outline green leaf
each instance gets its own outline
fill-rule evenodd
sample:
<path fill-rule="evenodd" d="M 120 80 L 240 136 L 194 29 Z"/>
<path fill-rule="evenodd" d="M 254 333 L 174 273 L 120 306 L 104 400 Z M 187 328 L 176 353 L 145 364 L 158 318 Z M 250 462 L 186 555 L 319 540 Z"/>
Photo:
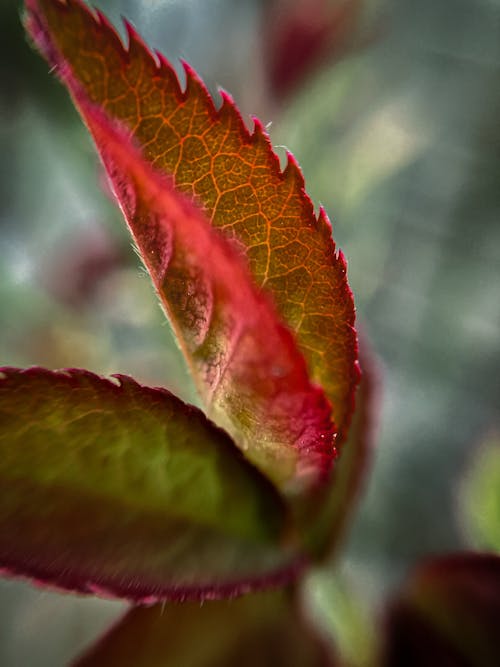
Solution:
<path fill-rule="evenodd" d="M 466 532 L 474 547 L 480 549 L 489 549 L 500 552 L 500 432 L 492 432 L 479 447 L 474 449 L 472 461 L 463 481 L 459 501 Z"/>
<path fill-rule="evenodd" d="M 286 518 L 280 499 L 265 478 L 245 460 L 228 436 L 207 420 L 199 410 L 186 405 L 165 390 L 142 387 L 128 377 L 117 376 L 114 382 L 84 371 L 70 370 L 55 372 L 37 368 L 22 371 L 5 367 L 0 373 L 0 546 L 0 567 L 9 573 L 27 576 L 68 589 L 140 600 L 221 597 L 287 581 L 294 575 L 297 562 L 282 544 Z"/>
<path fill-rule="evenodd" d="M 332 664 L 323 645 L 300 616 L 289 590 L 248 595 L 237 600 L 208 602 L 202 605 L 191 603 L 132 609 L 95 647 L 74 663 L 74 667 L 107 667 L 114 665 L 125 667 L 325 667 Z"/>

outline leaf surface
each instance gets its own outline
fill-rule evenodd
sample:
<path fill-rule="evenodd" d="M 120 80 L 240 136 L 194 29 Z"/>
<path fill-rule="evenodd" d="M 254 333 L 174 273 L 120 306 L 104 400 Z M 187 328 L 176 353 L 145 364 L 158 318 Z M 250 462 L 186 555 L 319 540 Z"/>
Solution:
<path fill-rule="evenodd" d="M 273 591 L 245 596 L 236 600 L 208 602 L 202 605 L 191 603 L 131 609 L 88 653 L 74 663 L 74 667 L 102 667 L 112 665 L 123 667 L 232 667 L 274 667 L 281 664 L 290 667 L 325 667 L 331 665 L 324 646 L 299 615 L 289 591 Z"/>
<path fill-rule="evenodd" d="M 422 665 L 452 665 L 458 667 L 496 667 L 500 662 L 500 647 L 498 635 L 500 624 L 500 556 L 486 553 L 463 553 L 433 559 L 421 564 L 413 574 L 390 610 L 387 622 L 388 633 L 384 657 L 382 663 L 384 667 L 410 667 Z"/>
<path fill-rule="evenodd" d="M 86 107 L 86 117 L 135 238 L 141 250 L 160 297 L 184 343 L 184 349 L 213 417 L 233 435 L 253 461 L 281 488 L 296 492 L 327 476 L 333 459 L 332 453 L 333 429 L 330 418 L 330 407 L 321 390 L 310 383 L 305 362 L 288 329 L 281 324 L 272 304 L 253 284 L 245 265 L 226 240 L 211 227 L 200 210 L 151 169 L 119 129 L 111 125 L 105 116 L 93 107 Z"/>
<path fill-rule="evenodd" d="M 89 105 L 95 104 L 130 133 L 147 161 L 157 170 L 172 177 L 176 189 L 192 197 L 204 210 L 212 226 L 221 232 L 246 259 L 255 282 L 271 294 L 278 313 L 294 333 L 313 380 L 324 389 L 333 407 L 333 414 L 340 440 L 344 438 L 352 411 L 355 386 L 358 378 L 357 353 L 352 295 L 347 284 L 345 260 L 331 239 L 331 227 L 324 211 L 315 216 L 311 202 L 305 193 L 302 175 L 291 155 L 283 172 L 260 124 L 256 120 L 253 134 L 249 133 L 229 97 L 225 93 L 219 110 L 191 69 L 185 64 L 186 90 L 182 91 L 174 70 L 159 53 L 153 57 L 128 23 L 129 47 L 125 49 L 116 33 L 101 14 L 94 15 L 78 0 L 63 3 L 56 0 L 27 0 L 27 26 L 36 43 L 64 80 L 87 123 Z M 194 328 L 196 350 L 203 355 L 204 329 L 207 325 L 207 313 L 202 307 L 201 325 Z M 213 402 L 213 386 L 197 379 L 207 405 Z M 269 365 L 267 379 L 283 374 L 282 365 Z M 197 301 L 212 297 L 208 291 L 194 293 Z M 240 416 L 245 422 L 253 411 L 248 405 Z M 317 442 L 305 444 L 303 449 L 323 449 Z M 179 297 L 176 307 L 184 313 L 185 308 Z M 200 315 L 200 303 L 189 305 Z M 135 231 L 136 242 L 141 247 L 140 234 Z M 295 410 L 291 415 L 301 419 Z"/>
<path fill-rule="evenodd" d="M 188 406 L 167 391 L 143 387 L 123 375 L 114 382 L 80 370 L 54 372 L 38 368 L 24 370 L 5 368 L 0 373 L 0 554 L 0 567 L 12 574 L 27 576 L 71 590 L 122 597 L 137 600 L 222 597 L 289 580 L 297 564 L 282 543 L 285 518 L 282 503 L 270 483 L 245 459 L 226 434 L 206 419 L 198 409 Z"/>

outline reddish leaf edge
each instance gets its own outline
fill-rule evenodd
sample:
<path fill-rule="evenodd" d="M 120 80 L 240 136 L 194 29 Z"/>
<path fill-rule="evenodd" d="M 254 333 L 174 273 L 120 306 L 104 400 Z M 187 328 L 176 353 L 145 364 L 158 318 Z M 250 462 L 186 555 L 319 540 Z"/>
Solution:
<path fill-rule="evenodd" d="M 301 169 L 293 153 L 286 148 L 285 155 L 285 166 L 281 169 L 281 162 L 262 123 L 256 116 L 250 115 L 254 127 L 252 132 L 246 125 L 231 95 L 220 86 L 218 90 L 222 104 L 217 108 L 214 99 L 197 73 L 183 58 L 178 59 L 186 76 L 185 88 L 182 88 L 177 72 L 160 51 L 149 48 L 130 21 L 122 17 L 128 43 L 123 41 L 117 30 L 104 13 L 98 9 L 89 7 L 83 0 L 54 0 L 64 11 L 70 11 L 72 7 L 76 6 L 85 11 L 100 28 L 107 31 L 126 61 L 132 48 L 141 49 L 151 60 L 158 72 L 164 71 L 169 73 L 177 83 L 179 95 L 184 101 L 193 90 L 198 90 L 214 120 L 218 120 L 225 115 L 230 116 L 236 123 L 243 138 L 248 144 L 264 142 L 267 148 L 272 175 L 276 177 L 283 183 L 289 180 L 294 180 L 305 203 L 311 213 L 309 217 L 315 230 L 321 234 L 332 256 L 332 261 L 338 263 L 340 272 L 344 275 L 346 293 L 352 305 L 351 320 L 348 324 L 353 334 L 352 346 L 349 350 L 349 356 L 352 362 L 351 366 L 350 381 L 351 389 L 346 401 L 348 408 L 348 417 L 337 433 L 336 446 L 340 446 L 346 439 L 355 406 L 356 391 L 362 374 L 358 358 L 359 348 L 355 325 L 354 296 L 346 278 L 348 265 L 344 253 L 335 244 L 331 222 L 323 206 L 319 206 L 317 215 L 314 211 L 314 205 L 305 188 L 305 180 Z M 70 69 L 51 42 L 47 29 L 38 13 L 37 0 L 25 0 L 24 21 L 25 28 L 38 48 L 52 64 L 52 68 L 64 84 L 72 74 Z"/>
<path fill-rule="evenodd" d="M 237 580 L 218 585 L 210 584 L 202 584 L 195 586 L 171 586 L 152 591 L 149 587 L 143 587 L 139 583 L 127 586 L 121 585 L 118 579 L 105 586 L 82 579 L 75 575 L 62 574 L 55 579 L 49 576 L 42 568 L 20 569 L 16 564 L 5 562 L 0 568 L 0 577 L 24 581 L 37 587 L 59 593 L 70 593 L 82 595 L 90 595 L 105 599 L 126 601 L 134 605 L 148 606 L 163 602 L 207 601 L 237 598 L 247 594 L 278 588 L 283 588 L 297 580 L 307 568 L 308 563 L 306 557 L 299 557 L 286 568 L 278 569 L 267 574 L 245 580 Z"/>
<path fill-rule="evenodd" d="M 44 568 L 35 566 L 26 561 L 20 568 L 19 563 L 4 558 L 0 564 L 0 577 L 11 578 L 29 582 L 33 585 L 56 592 L 91 595 L 107 599 L 124 600 L 136 605 L 150 605 L 164 601 L 173 602 L 215 600 L 236 598 L 249 593 L 284 587 L 296 581 L 308 567 L 309 559 L 303 554 L 295 554 L 287 566 L 277 568 L 263 575 L 242 579 L 236 579 L 222 584 L 202 583 L 191 586 L 181 586 L 171 585 L 157 588 L 152 592 L 151 587 L 136 581 L 125 586 L 119 579 L 111 580 L 104 585 L 89 580 L 74 572 L 61 572 L 56 577 Z M 46 376 L 55 378 L 63 376 L 77 383 L 75 374 L 109 384 L 109 389 L 118 393 L 122 391 L 125 384 L 133 385 L 154 397 L 174 395 L 166 389 L 159 387 L 149 387 L 141 384 L 131 377 L 123 374 L 112 374 L 108 377 L 101 376 L 85 369 L 67 368 L 52 370 L 37 366 L 22 368 L 6 366 L 0 368 L 0 383 L 12 373 L 26 375 L 42 373 Z M 243 455 L 235 444 L 233 453 L 244 461 L 266 485 L 273 486 Z M 224 431 L 212 422 L 197 408 L 185 403 L 176 397 L 189 410 L 197 411 L 218 430 Z"/>
<path fill-rule="evenodd" d="M 330 493 L 334 494 L 336 484 L 345 483 L 343 476 L 348 475 L 347 486 L 344 490 L 344 508 L 342 513 L 337 513 L 330 522 L 330 534 L 322 543 L 322 548 L 314 552 L 318 562 L 324 563 L 337 557 L 342 546 L 347 540 L 350 527 L 366 488 L 367 481 L 374 462 L 377 439 L 380 431 L 383 390 L 383 369 L 382 362 L 374 350 L 364 330 L 358 331 L 360 346 L 360 362 L 362 374 L 356 400 L 356 406 L 346 444 L 345 456 L 350 455 L 354 457 L 350 463 L 351 467 L 347 470 L 342 467 L 342 453 L 332 473 L 332 486 Z"/>

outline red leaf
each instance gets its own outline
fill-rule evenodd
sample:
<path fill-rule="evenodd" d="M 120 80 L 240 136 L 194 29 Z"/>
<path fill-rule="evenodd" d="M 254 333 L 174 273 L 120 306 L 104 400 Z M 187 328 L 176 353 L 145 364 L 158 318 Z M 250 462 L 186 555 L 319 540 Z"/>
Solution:
<path fill-rule="evenodd" d="M 93 103 L 130 132 L 139 149 L 154 168 L 174 178 L 171 198 L 177 190 L 196 196 L 211 222 L 247 258 L 254 280 L 272 294 L 278 312 L 295 334 L 314 382 L 322 386 L 330 400 L 341 441 L 345 436 L 353 406 L 353 394 L 358 377 L 352 296 L 346 281 L 344 259 L 332 243 L 330 225 L 323 210 L 316 219 L 309 199 L 304 192 L 302 176 L 291 156 L 283 174 L 259 123 L 250 136 L 227 94 L 219 111 L 189 67 L 185 66 L 188 87 L 182 93 L 174 72 L 161 55 L 156 61 L 129 25 L 129 49 L 125 50 L 115 32 L 100 14 L 97 19 L 77 0 L 63 4 L 56 0 L 28 0 L 28 27 L 34 39 L 67 84 L 87 123 L 92 124 Z M 255 391 L 241 387 L 220 406 L 227 414 L 223 422 L 244 447 L 249 438 L 252 446 L 262 436 L 251 429 L 265 426 L 273 407 L 268 404 L 264 411 L 254 410 Z M 308 388 L 306 405 L 314 405 L 316 438 L 310 438 L 307 424 L 302 446 L 295 437 L 294 446 L 322 461 L 332 456 L 323 400 Z M 252 379 L 270 396 L 275 394 L 275 387 L 286 385 L 280 376 L 288 368 L 271 360 L 275 338 L 269 338 L 264 346 L 265 358 L 254 366 L 258 377 L 268 365 L 266 377 Z M 199 304 L 209 294 L 198 290 L 190 300 L 191 315 L 202 321 L 185 347 L 193 359 L 193 347 L 198 354 L 206 327 L 207 309 Z M 147 241 L 137 220 L 132 220 L 128 218 L 143 253 L 148 243 L 158 243 L 157 233 L 149 228 Z M 286 407 L 292 418 L 286 429 L 297 432 L 303 427 L 299 400 Z M 169 313 L 176 318 L 186 310 L 178 290 Z M 261 465 L 263 457 L 272 468 L 273 446 L 253 459 Z M 208 403 L 212 401 L 212 379 L 202 390 Z M 239 426 L 248 432 L 238 437 L 233 424 L 237 412 Z M 203 279 L 211 278 L 208 266 L 196 267 L 204 272 Z M 260 344 L 263 335 L 249 342 L 253 348 Z M 283 471 L 269 471 L 273 478 L 283 477 Z M 278 422 L 285 415 L 280 407 L 277 411 Z M 272 430 L 267 439 L 270 444 L 276 439 Z M 231 403 L 238 392 L 237 405 Z M 241 308 L 235 311 L 240 319 Z"/>
<path fill-rule="evenodd" d="M 339 56 L 349 45 L 352 40 L 355 24 L 359 14 L 360 0 L 340 0 L 336 2 L 329 0 L 275 0 L 266 7 L 263 47 L 265 52 L 271 93 L 278 98 L 286 97 L 317 67 L 333 56 Z"/>

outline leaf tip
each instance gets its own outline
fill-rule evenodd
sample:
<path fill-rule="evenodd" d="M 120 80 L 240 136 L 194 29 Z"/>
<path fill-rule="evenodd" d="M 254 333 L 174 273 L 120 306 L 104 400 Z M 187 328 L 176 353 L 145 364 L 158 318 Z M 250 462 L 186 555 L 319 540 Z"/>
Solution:
<path fill-rule="evenodd" d="M 185 74 L 186 82 L 184 93 L 184 97 L 187 99 L 191 95 L 204 103 L 213 116 L 215 112 L 215 106 L 214 101 L 204 82 L 193 67 L 183 58 L 179 58 L 179 61 Z"/>
<path fill-rule="evenodd" d="M 324 237 L 330 240 L 335 253 L 336 247 L 335 242 L 333 238 L 333 230 L 331 221 L 328 216 L 324 207 L 320 205 L 317 218 L 317 222 L 318 228 L 322 233 Z M 345 258 L 342 251 L 338 250 L 336 255 L 339 260 L 346 266 Z"/>
<path fill-rule="evenodd" d="M 124 50 L 128 58 L 133 59 L 136 54 L 141 58 L 146 58 L 155 71 L 160 70 L 160 62 L 157 51 L 150 49 L 135 27 L 126 17 L 122 17 L 122 21 L 124 26 L 127 38 L 127 44 Z M 105 20 L 110 24 L 109 23 L 108 19 Z"/>
<path fill-rule="evenodd" d="M 231 93 L 227 91 L 224 87 L 220 86 L 217 86 L 217 90 L 219 94 L 223 105 L 234 108 L 235 106 L 234 98 L 232 97 Z"/>
<path fill-rule="evenodd" d="M 286 166 L 283 172 L 283 176 L 285 179 L 289 179 L 294 182 L 296 188 L 301 191 L 305 194 L 305 182 L 303 174 L 297 160 L 292 152 L 287 149 L 286 152 Z M 312 207 L 312 202 L 309 201 Z"/>

